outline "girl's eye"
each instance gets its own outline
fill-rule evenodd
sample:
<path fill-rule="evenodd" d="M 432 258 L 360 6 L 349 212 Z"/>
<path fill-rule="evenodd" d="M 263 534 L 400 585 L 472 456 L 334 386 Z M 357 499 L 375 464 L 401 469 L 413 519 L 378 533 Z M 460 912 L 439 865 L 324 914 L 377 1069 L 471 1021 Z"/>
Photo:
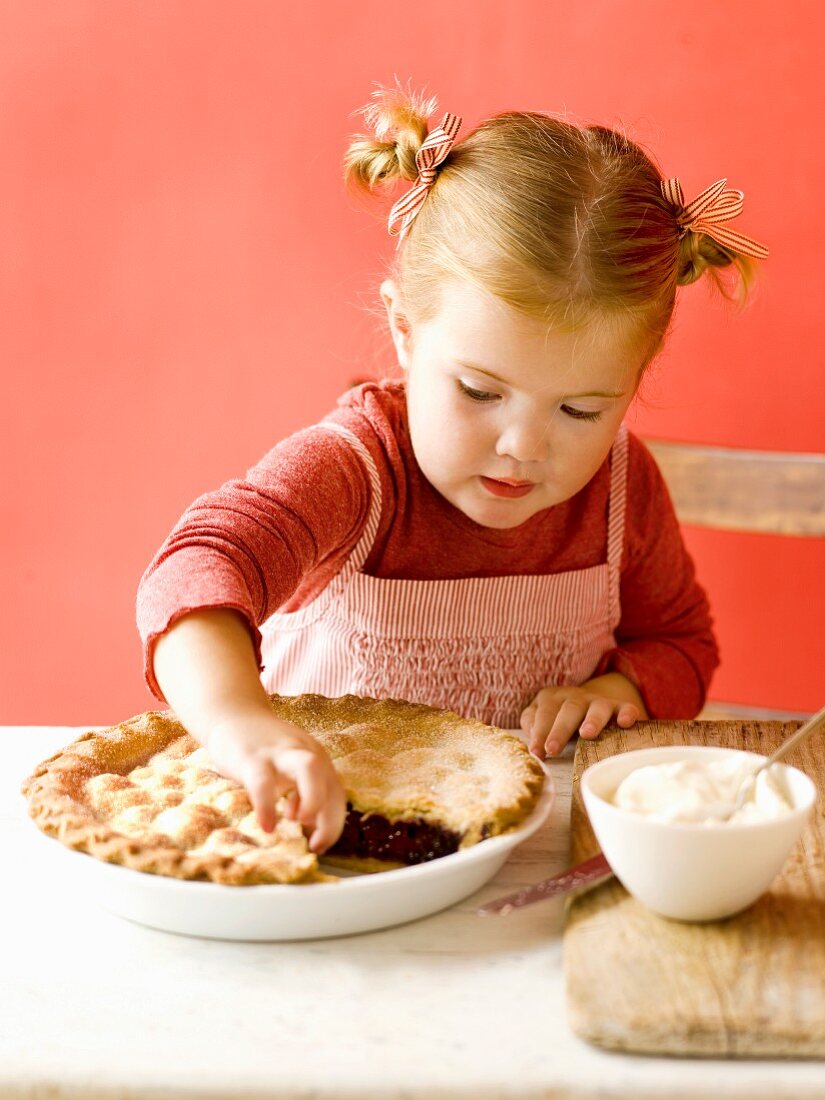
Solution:
<path fill-rule="evenodd" d="M 562 405 L 561 410 L 568 416 L 576 420 L 589 421 L 596 421 L 600 419 L 602 415 L 602 411 L 587 411 L 575 408 L 567 405 Z"/>
<path fill-rule="evenodd" d="M 499 395 L 491 392 L 477 390 L 469 386 L 464 382 L 459 380 L 459 387 L 462 393 L 472 400 L 480 402 L 498 401 Z"/>

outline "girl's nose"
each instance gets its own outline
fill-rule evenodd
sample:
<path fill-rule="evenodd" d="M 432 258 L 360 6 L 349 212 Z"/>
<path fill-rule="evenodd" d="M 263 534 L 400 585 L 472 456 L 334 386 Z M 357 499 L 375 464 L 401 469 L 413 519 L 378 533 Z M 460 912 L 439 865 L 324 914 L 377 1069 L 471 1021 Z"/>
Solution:
<path fill-rule="evenodd" d="M 545 461 L 548 456 L 548 424 L 524 420 L 526 421 L 511 421 L 500 434 L 496 446 L 496 453 L 500 456 L 507 456 L 520 463 Z"/>

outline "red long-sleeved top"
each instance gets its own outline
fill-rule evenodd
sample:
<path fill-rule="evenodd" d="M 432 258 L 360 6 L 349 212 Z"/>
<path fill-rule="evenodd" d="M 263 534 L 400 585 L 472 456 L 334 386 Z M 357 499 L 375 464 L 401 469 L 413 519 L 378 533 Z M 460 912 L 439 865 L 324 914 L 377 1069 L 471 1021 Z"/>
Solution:
<path fill-rule="evenodd" d="M 298 609 L 314 597 L 341 566 L 361 534 L 369 513 L 370 485 L 364 464 L 341 436 L 314 426 L 299 432 L 276 445 L 246 475 L 196 499 L 174 527 L 142 577 L 137 598 L 138 627 L 144 644 L 146 682 L 160 700 L 164 700 L 152 670 L 152 644 L 180 615 L 203 607 L 233 607 L 246 618 L 260 663 L 260 625 L 272 612 Z M 476 524 L 442 497 L 423 476 L 414 457 L 409 436 L 402 383 L 369 383 L 345 394 L 327 419 L 345 425 L 367 445 L 377 464 L 382 486 L 382 521 L 363 571 L 384 578 L 429 579 L 555 573 L 588 568 L 606 561 L 609 472 L 607 460 L 588 484 L 570 500 L 542 511 L 518 527 L 500 531 Z M 628 489 L 620 589 L 621 617 L 616 633 L 616 647 L 603 655 L 596 674 L 616 670 L 638 686 L 651 718 L 690 718 L 701 710 L 718 657 L 707 600 L 695 577 L 665 484 L 650 453 L 631 432 L 629 444 Z"/>

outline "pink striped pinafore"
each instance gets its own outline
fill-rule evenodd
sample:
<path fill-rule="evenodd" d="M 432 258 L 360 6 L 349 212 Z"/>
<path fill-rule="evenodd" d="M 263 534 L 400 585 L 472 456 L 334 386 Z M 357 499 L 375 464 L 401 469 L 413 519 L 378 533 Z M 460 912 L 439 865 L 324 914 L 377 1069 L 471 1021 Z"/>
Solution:
<path fill-rule="evenodd" d="M 325 427 L 340 433 L 360 455 L 369 473 L 373 497 L 367 524 L 348 561 L 317 598 L 296 612 L 272 614 L 262 626 L 262 681 L 269 692 L 284 694 L 317 693 L 332 697 L 348 694 L 409 700 L 448 709 L 505 728 L 518 728 L 521 712 L 544 686 L 579 684 L 592 676 L 603 653 L 615 645 L 614 631 L 620 618 L 619 581 L 623 539 L 627 473 L 627 430 L 622 427 L 612 449 L 606 562 L 589 568 L 557 574 L 426 580 L 384 579 L 361 572 L 374 541 L 381 514 L 381 487 L 375 463 L 366 446 L 344 427 L 326 423 Z"/>

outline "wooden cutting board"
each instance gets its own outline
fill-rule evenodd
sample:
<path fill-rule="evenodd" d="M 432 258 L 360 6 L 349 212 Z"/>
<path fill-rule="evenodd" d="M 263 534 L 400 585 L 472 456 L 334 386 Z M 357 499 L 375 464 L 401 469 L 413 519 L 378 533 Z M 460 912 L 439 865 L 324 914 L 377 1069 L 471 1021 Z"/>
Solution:
<path fill-rule="evenodd" d="M 570 1024 L 579 1037 L 613 1050 L 696 1056 L 825 1058 L 825 797 L 820 797 L 815 815 L 770 891 L 744 912 L 727 920 L 700 925 L 671 921 L 655 915 L 633 899 L 615 879 L 568 900 L 564 945 L 565 983 Z M 650 722 L 640 723 L 630 731 L 610 730 L 597 741 L 579 741 L 575 754 L 571 819 L 572 863 L 583 861 L 599 851 L 580 794 L 579 778 L 586 767 L 610 755 L 632 749 L 671 744 L 715 745 L 768 753 L 799 726 L 800 722 Z M 825 794 L 825 739 L 817 736 L 790 755 L 786 761 L 804 770 Z"/>

